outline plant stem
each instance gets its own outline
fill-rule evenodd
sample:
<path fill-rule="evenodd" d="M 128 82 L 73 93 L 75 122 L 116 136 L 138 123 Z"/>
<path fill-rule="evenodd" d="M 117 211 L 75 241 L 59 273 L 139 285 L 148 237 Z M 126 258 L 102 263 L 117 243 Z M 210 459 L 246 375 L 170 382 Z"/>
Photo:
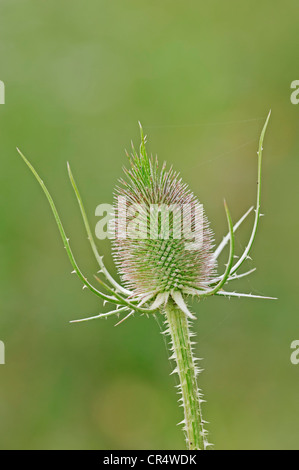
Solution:
<path fill-rule="evenodd" d="M 165 308 L 165 312 L 169 329 L 165 331 L 171 335 L 171 341 L 172 359 L 176 360 L 176 366 L 175 371 L 178 374 L 180 383 L 179 387 L 181 394 L 181 400 L 184 411 L 184 418 L 183 422 L 187 445 L 189 450 L 202 450 L 206 448 L 208 444 L 205 438 L 206 432 L 203 427 L 204 423 L 201 410 L 201 397 L 197 383 L 197 374 L 199 371 L 195 364 L 195 360 L 192 349 L 192 345 L 187 316 L 171 301 L 168 302 Z"/>

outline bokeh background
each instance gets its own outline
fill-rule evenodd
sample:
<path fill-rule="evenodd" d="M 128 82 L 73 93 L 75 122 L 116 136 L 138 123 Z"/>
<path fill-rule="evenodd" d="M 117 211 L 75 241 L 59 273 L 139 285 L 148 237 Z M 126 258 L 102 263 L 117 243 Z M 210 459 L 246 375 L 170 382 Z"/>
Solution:
<path fill-rule="evenodd" d="M 298 78 L 298 2 L 245 1 L 125 1 L 97 0 L 75 1 L 0 0 L 0 78 L 6 84 L 6 104 L 0 106 L 1 203 L 0 338 L 6 344 L 6 364 L 0 367 L 0 449 L 183 449 L 185 440 L 178 424 L 182 417 L 176 401 L 175 385 L 162 336 L 156 320 L 134 317 L 114 329 L 114 319 L 70 325 L 69 320 L 103 312 L 100 302 L 87 291 L 73 275 L 45 196 L 15 150 L 18 145 L 39 171 L 52 192 L 80 266 L 91 277 L 97 270 L 67 175 L 66 164 L 69 160 L 85 201 L 92 227 L 96 226 L 95 207 L 102 202 L 112 202 L 112 192 L 126 162 L 124 149 L 139 141 L 138 123 L 140 119 L 148 136 L 150 150 L 174 165 L 203 203 L 218 243 L 227 229 L 222 199 L 226 197 L 235 221 L 255 202 L 258 137 L 270 107 L 273 112 L 264 145 L 262 207 L 264 214 L 248 267 L 258 267 L 255 274 L 229 287 L 235 290 L 279 297 L 279 301 L 211 299 L 192 305 L 198 317 L 194 327 L 198 335 L 197 354 L 204 358 L 200 382 L 207 400 L 204 413 L 215 449 L 299 449 L 299 365 L 290 364 L 291 342 L 299 338 L 298 291 L 298 234 L 299 106 L 292 105 L 290 83 Z M 252 218 L 240 229 L 237 247 L 241 252 L 250 234 Z M 98 244 L 109 268 L 115 273 L 108 240 Z"/>

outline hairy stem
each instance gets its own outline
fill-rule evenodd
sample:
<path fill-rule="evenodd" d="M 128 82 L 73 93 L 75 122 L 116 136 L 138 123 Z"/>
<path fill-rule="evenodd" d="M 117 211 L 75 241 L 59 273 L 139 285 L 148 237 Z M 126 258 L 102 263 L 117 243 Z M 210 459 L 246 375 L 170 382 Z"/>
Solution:
<path fill-rule="evenodd" d="M 171 359 L 176 360 L 176 366 L 175 371 L 178 375 L 180 384 L 178 387 L 181 393 L 181 402 L 184 409 L 184 418 L 183 422 L 187 445 L 189 450 L 204 450 L 208 445 L 206 438 L 206 432 L 204 429 L 204 422 L 202 418 L 201 405 L 201 395 L 198 388 L 197 381 L 197 375 L 199 371 L 195 363 L 195 359 L 193 355 L 191 337 L 187 317 L 172 301 L 168 301 L 165 311 L 168 327 L 166 331 L 171 337 L 171 346 L 172 354 Z"/>

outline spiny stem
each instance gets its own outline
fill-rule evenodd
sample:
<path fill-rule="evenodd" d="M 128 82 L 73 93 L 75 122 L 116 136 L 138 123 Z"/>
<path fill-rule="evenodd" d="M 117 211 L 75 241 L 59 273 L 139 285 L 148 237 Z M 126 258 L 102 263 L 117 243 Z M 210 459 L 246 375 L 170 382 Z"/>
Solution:
<path fill-rule="evenodd" d="M 187 316 L 174 304 L 173 300 L 169 300 L 165 308 L 165 312 L 167 320 L 168 328 L 166 331 L 171 337 L 172 359 L 176 360 L 176 367 L 175 371 L 178 374 L 180 383 L 179 387 L 181 394 L 181 400 L 184 411 L 184 430 L 186 434 L 187 445 L 189 450 L 204 450 L 209 445 L 206 439 L 206 432 L 204 429 L 204 422 L 202 418 L 201 405 L 201 397 L 197 383 L 197 375 L 198 371 L 193 354 Z"/>

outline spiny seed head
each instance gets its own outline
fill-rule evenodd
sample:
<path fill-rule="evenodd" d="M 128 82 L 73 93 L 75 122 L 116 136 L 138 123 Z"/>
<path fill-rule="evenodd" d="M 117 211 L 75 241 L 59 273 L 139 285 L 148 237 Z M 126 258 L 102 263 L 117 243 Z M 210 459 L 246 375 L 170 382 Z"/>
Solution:
<path fill-rule="evenodd" d="M 126 286 L 136 294 L 142 296 L 170 293 L 177 291 L 184 293 L 192 293 L 192 289 L 204 288 L 211 277 L 214 266 L 212 254 L 212 233 L 202 207 L 198 200 L 189 189 L 176 172 L 171 168 L 167 171 L 165 163 L 159 170 L 158 159 L 147 155 L 145 146 L 146 140 L 141 129 L 141 142 L 139 155 L 132 144 L 133 153 L 129 156 L 130 168 L 125 170 L 126 180 L 121 179 L 115 193 L 115 234 L 113 252 L 116 263 Z"/>

